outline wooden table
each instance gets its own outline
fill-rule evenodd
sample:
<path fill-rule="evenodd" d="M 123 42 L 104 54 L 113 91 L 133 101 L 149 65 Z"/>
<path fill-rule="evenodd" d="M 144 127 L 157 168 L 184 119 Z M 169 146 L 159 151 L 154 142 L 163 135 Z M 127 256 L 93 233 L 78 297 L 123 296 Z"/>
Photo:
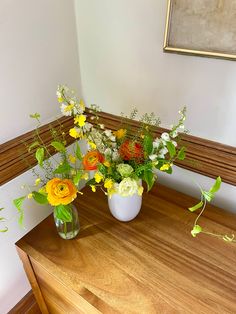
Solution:
<path fill-rule="evenodd" d="M 190 234 L 195 215 L 188 211 L 187 207 L 195 204 L 195 199 L 162 186 L 158 185 L 148 194 L 144 194 L 142 211 L 136 219 L 128 223 L 120 223 L 109 214 L 106 197 L 101 193 L 93 193 L 89 191 L 79 198 L 77 206 L 79 212 L 82 229 L 78 237 L 73 240 L 63 240 L 57 235 L 52 216 L 47 218 L 19 241 L 16 245 L 42 313 L 125 313 L 151 314 L 156 313 L 192 313 L 196 314 L 203 313 L 236 313 L 236 246 L 205 235 L 200 235 L 196 238 L 192 238 Z M 236 233 L 236 216 L 214 207 L 209 206 L 200 224 L 209 230 L 225 233 Z"/>

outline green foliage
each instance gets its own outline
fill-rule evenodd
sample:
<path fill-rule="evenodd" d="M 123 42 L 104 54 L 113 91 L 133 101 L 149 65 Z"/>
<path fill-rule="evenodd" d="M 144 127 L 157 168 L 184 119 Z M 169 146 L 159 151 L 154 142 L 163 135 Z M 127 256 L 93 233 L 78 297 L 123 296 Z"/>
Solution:
<path fill-rule="evenodd" d="M 34 191 L 33 190 L 32 195 L 34 200 L 39 204 L 43 205 L 48 204 L 48 202 L 47 195 Z"/>
<path fill-rule="evenodd" d="M 77 186 L 78 185 L 82 175 L 83 175 L 83 171 L 81 170 L 79 170 L 79 172 L 78 170 L 76 174 L 73 178 L 73 183 Z"/>
<path fill-rule="evenodd" d="M 167 142 L 166 145 L 171 158 L 173 158 L 176 154 L 176 150 L 174 144 L 171 142 Z"/>
<path fill-rule="evenodd" d="M 39 113 L 34 113 L 36 114 L 30 114 L 30 118 L 32 118 L 38 120 L 39 120 L 41 116 L 40 115 Z"/>
<path fill-rule="evenodd" d="M 41 167 L 43 166 L 44 156 L 44 149 L 45 148 L 41 147 L 37 149 L 35 154 L 36 160 L 37 158 L 38 163 Z"/>
<path fill-rule="evenodd" d="M 54 211 L 56 218 L 57 218 L 64 222 L 70 222 L 72 221 L 72 217 L 71 204 L 65 205 L 60 204 L 60 205 L 54 207 Z"/>
<path fill-rule="evenodd" d="M 193 237 L 197 237 L 195 236 L 200 233 L 201 231 L 202 233 L 202 229 L 201 226 L 197 225 L 194 225 L 193 229 L 192 229 L 191 233 Z"/>
<path fill-rule="evenodd" d="M 77 158 L 78 158 L 81 162 L 83 158 L 79 144 L 76 142 L 75 154 Z"/>
<path fill-rule="evenodd" d="M 205 209 L 207 202 L 211 202 L 214 197 L 215 197 L 215 193 L 220 189 L 221 183 L 221 178 L 219 177 L 218 176 L 214 184 L 209 190 L 210 191 L 203 191 L 200 187 L 201 195 L 201 201 L 194 206 L 189 208 L 190 211 L 193 212 L 199 209 L 202 209 L 195 220 L 193 228 L 191 232 L 192 236 L 196 238 L 196 235 L 200 233 L 204 233 L 218 238 L 223 240 L 226 242 L 236 242 L 234 233 L 231 236 L 208 232 L 206 231 L 199 225 L 197 223 L 199 219 L 203 213 Z"/>
<path fill-rule="evenodd" d="M 13 200 L 13 204 L 14 204 L 18 211 L 19 215 L 18 221 L 21 226 L 23 226 L 24 212 L 22 208 L 23 203 L 26 197 L 27 196 L 24 196 Z"/>
<path fill-rule="evenodd" d="M 52 143 L 51 141 L 51 146 L 52 146 L 59 152 L 65 152 L 66 150 L 66 149 L 63 143 L 57 141 L 53 141 Z"/>
<path fill-rule="evenodd" d="M 150 191 L 153 186 L 154 182 L 155 182 L 154 175 L 151 169 L 148 169 L 144 171 L 143 180 L 144 178 L 144 180 L 147 184 L 147 190 Z"/>
<path fill-rule="evenodd" d="M 204 203 L 202 202 L 204 201 L 200 201 L 200 202 L 195 205 L 195 206 L 188 208 L 191 212 L 193 212 L 202 207 Z"/>
<path fill-rule="evenodd" d="M 69 174 L 69 173 L 72 168 L 70 164 L 66 161 L 63 162 L 65 163 L 59 164 L 59 166 L 52 172 L 55 174 Z"/>
<path fill-rule="evenodd" d="M 150 134 L 146 134 L 144 137 L 143 144 L 143 148 L 146 155 L 148 156 L 152 153 L 153 147 L 153 139 L 151 135 Z"/>
<path fill-rule="evenodd" d="M 184 147 L 180 147 L 182 148 L 178 151 L 177 158 L 180 160 L 184 160 L 185 158 L 185 154 L 186 156 L 185 152 L 186 148 Z"/>
<path fill-rule="evenodd" d="M 28 150 L 29 152 L 34 148 L 40 145 L 39 141 L 37 141 L 33 142 L 30 146 L 29 144 Z"/>

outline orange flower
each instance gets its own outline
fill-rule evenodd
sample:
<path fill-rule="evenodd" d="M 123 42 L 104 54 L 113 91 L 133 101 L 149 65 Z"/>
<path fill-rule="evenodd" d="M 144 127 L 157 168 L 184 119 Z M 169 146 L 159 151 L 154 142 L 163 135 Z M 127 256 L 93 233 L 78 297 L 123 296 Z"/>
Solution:
<path fill-rule="evenodd" d="M 83 161 L 82 162 L 85 170 L 96 170 L 97 168 L 97 164 L 99 163 L 103 163 L 105 159 L 104 158 L 104 157 L 99 151 L 95 150 L 94 151 L 90 151 L 83 157 Z"/>
<path fill-rule="evenodd" d="M 48 181 L 46 185 L 46 189 L 48 201 L 52 206 L 57 206 L 61 204 L 66 205 L 70 203 L 76 198 L 77 194 L 77 190 L 75 186 L 71 180 L 67 179 L 54 178 L 49 181 Z"/>
<path fill-rule="evenodd" d="M 121 145 L 119 151 L 120 155 L 123 160 L 132 160 L 130 159 L 142 160 L 144 156 L 143 153 L 143 149 L 141 144 L 137 142 L 129 140 L 125 140 Z"/>

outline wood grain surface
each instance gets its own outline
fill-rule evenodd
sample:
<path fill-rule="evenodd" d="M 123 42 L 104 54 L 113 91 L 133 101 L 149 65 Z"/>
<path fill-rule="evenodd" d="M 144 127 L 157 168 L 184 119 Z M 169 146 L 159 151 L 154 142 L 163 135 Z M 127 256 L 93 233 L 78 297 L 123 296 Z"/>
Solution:
<path fill-rule="evenodd" d="M 13 309 L 8 312 L 8 314 L 41 314 L 41 312 L 34 296 L 32 290 L 26 294 L 24 298 L 18 303 L 16 305 Z"/>
<path fill-rule="evenodd" d="M 82 227 L 77 239 L 65 241 L 57 235 L 52 216 L 47 218 L 19 241 L 15 244 L 28 255 L 47 309 L 51 313 L 136 313 L 140 314 L 199 313 L 211 314 L 236 313 L 236 246 L 205 235 L 200 235 L 196 238 L 192 238 L 190 232 L 195 216 L 186 209 L 197 202 L 193 198 L 160 185 L 156 185 L 150 193 L 144 195 L 142 209 L 137 218 L 127 223 L 122 223 L 113 218 L 109 212 L 105 195 L 101 192 L 93 193 L 88 190 L 76 202 Z M 209 206 L 200 224 L 209 230 L 225 233 L 236 233 L 236 216 L 214 207 Z"/>
<path fill-rule="evenodd" d="M 183 161 L 177 161 L 176 165 L 207 176 L 215 178 L 220 175 L 224 182 L 234 185 L 236 185 L 236 147 L 226 145 L 190 135 L 184 135 L 182 143 L 187 149 L 187 158 Z M 28 152 L 24 144 L 29 144 L 33 142 L 34 131 L 22 135 L 10 141 L 0 145 L 0 186 L 36 165 L 36 160 L 34 157 L 35 150 Z M 66 139 L 69 146 L 75 140 L 69 136 L 69 130 L 73 124 L 73 119 L 70 117 L 63 117 L 40 128 L 40 135 L 46 144 L 50 143 L 51 137 L 50 127 L 58 128 L 61 124 L 66 135 Z M 99 115 L 101 120 L 105 125 L 108 128 L 115 130 L 120 126 L 121 117 L 103 112 L 100 112 Z M 128 120 L 127 125 L 132 131 L 135 134 L 139 124 L 137 121 Z M 156 128 L 155 132 L 158 137 L 164 132 L 169 130 L 161 128 Z M 86 114 L 90 115 L 87 109 Z M 51 153 L 54 151 L 51 148 Z M 90 122 L 93 123 L 92 119 Z"/>

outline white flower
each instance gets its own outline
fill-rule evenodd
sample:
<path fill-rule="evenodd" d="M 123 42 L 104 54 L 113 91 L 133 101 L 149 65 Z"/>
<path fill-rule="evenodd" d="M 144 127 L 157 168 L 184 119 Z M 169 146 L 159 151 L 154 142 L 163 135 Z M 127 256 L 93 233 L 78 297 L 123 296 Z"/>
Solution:
<path fill-rule="evenodd" d="M 160 146 L 161 142 L 161 140 L 157 138 L 156 138 L 153 143 L 153 148 L 158 148 Z"/>
<path fill-rule="evenodd" d="M 112 159 L 113 161 L 117 161 L 118 160 L 120 156 L 118 152 L 119 151 L 114 151 L 112 154 Z"/>
<path fill-rule="evenodd" d="M 177 143 L 175 141 L 171 141 L 174 146 L 177 147 Z"/>
<path fill-rule="evenodd" d="M 122 196 L 126 197 L 127 196 L 131 196 L 138 192 L 139 185 L 138 185 L 137 181 L 128 177 L 128 178 L 123 179 L 119 184 L 118 189 L 118 193 Z"/>
<path fill-rule="evenodd" d="M 107 137 L 109 138 L 114 135 L 112 134 L 111 130 L 105 130 L 104 132 Z"/>
<path fill-rule="evenodd" d="M 176 129 L 175 131 L 172 132 L 172 136 L 173 138 L 177 137 L 178 133 Z"/>
<path fill-rule="evenodd" d="M 112 135 L 112 136 L 109 137 L 110 140 L 114 142 L 116 141 L 116 137 Z"/>
<path fill-rule="evenodd" d="M 105 155 L 108 156 L 106 155 L 110 156 L 112 153 L 112 152 L 111 148 L 106 148 L 104 152 Z"/>
<path fill-rule="evenodd" d="M 149 159 L 153 161 L 157 158 L 157 155 L 155 154 L 151 154 L 153 155 L 149 155 Z"/>
<path fill-rule="evenodd" d="M 163 148 L 159 151 L 158 157 L 160 158 L 164 158 L 165 155 L 168 151 L 169 150 L 165 147 Z"/>
<path fill-rule="evenodd" d="M 165 141 L 169 141 L 170 139 L 169 134 L 167 132 L 163 132 L 165 133 L 162 133 L 161 138 Z"/>
<path fill-rule="evenodd" d="M 63 115 L 66 116 L 71 116 L 72 114 L 72 107 L 71 109 L 70 105 L 65 105 L 64 103 L 62 104 L 61 104 L 60 108 Z"/>
<path fill-rule="evenodd" d="M 104 127 L 104 124 L 99 124 L 100 128 L 103 129 L 104 129 L 105 125 Z"/>
<path fill-rule="evenodd" d="M 87 122 L 86 122 L 84 126 L 85 127 L 83 127 L 86 132 L 90 131 L 90 129 L 91 129 L 93 125 L 91 123 Z"/>

